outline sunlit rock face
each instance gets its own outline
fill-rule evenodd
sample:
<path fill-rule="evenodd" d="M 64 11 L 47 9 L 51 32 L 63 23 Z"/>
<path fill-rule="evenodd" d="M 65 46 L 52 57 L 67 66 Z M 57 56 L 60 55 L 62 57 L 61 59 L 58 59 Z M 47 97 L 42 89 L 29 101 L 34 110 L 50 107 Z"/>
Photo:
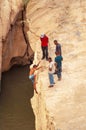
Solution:
<path fill-rule="evenodd" d="M 86 92 L 86 58 L 86 14 L 85 16 L 86 10 L 86 1 L 84 0 L 57 0 L 39 0 L 33 1 L 35 0 L 30 0 L 27 10 L 27 17 L 29 26 L 29 30 L 28 33 L 31 46 L 35 52 L 35 58 L 34 63 L 36 63 L 41 59 L 42 55 L 40 44 L 40 40 L 39 38 L 41 33 L 45 33 L 49 38 L 49 54 L 53 59 L 54 61 L 55 56 L 54 51 L 55 53 L 55 45 L 54 45 L 52 40 L 57 39 L 59 43 L 61 43 L 62 46 L 63 64 L 62 81 L 58 81 L 56 74 L 55 76 L 54 76 L 56 84 L 53 88 L 48 88 L 49 84 L 48 76 L 48 72 L 47 68 L 48 62 L 44 60 L 40 63 L 43 67 L 44 68 L 39 71 L 37 78 L 38 82 L 37 84 L 37 88 L 39 93 L 39 96 L 35 94 L 32 100 L 32 104 L 36 118 L 36 130 L 86 130 Z"/>
<path fill-rule="evenodd" d="M 8 68 L 10 58 L 12 55 L 13 54 L 8 52 L 10 51 L 12 52 L 15 50 L 13 49 L 12 48 L 13 45 L 6 44 L 6 38 L 8 33 L 11 28 L 11 24 L 12 24 L 16 15 L 21 8 L 22 6 L 22 0 L 17 0 L 13 1 L 13 0 L 12 1 L 8 0 L 1 0 L 0 3 L 0 60 L 1 58 L 0 62 L 1 66 L 0 67 L 1 68 L 0 71 L 1 73 L 1 70 L 9 69 Z M 2 65 L 2 57 L 3 56 L 3 61 L 6 63 Z M 3 55 L 2 53 L 2 47 L 3 49 Z M 3 43 L 4 41 L 4 45 Z M 10 49 L 9 47 L 10 45 Z"/>
<path fill-rule="evenodd" d="M 0 61 L 1 66 L 0 69 L 0 73 L 1 71 L 5 71 L 7 70 L 14 64 L 23 64 L 23 65 L 28 63 L 28 58 L 33 53 L 30 47 L 28 47 L 28 51 L 27 48 L 27 44 L 24 37 L 25 36 L 24 31 L 27 32 L 27 28 L 21 23 L 24 23 L 25 24 L 23 20 L 22 21 L 22 17 L 25 17 L 24 15 L 22 16 L 22 11 L 24 7 L 24 0 L 1 0 L 0 3 L 0 45 L 1 43 L 0 48 L 0 52 L 1 56 Z M 26 56 L 27 50 L 29 54 L 31 54 L 28 57 Z"/>
<path fill-rule="evenodd" d="M 22 0 L 14 0 L 16 1 L 12 0 L 0 0 L 0 81 L 1 79 L 1 71 L 6 70 L 9 68 L 9 64 L 10 56 L 12 53 L 8 55 L 8 53 L 6 53 L 7 52 L 9 51 L 9 47 L 8 47 L 7 46 L 9 46 L 10 45 L 4 45 L 3 42 L 3 40 L 5 44 L 6 37 L 11 27 L 10 27 L 13 22 L 16 15 L 21 8 L 22 2 Z M 3 62 L 2 58 L 3 60 L 2 56 L 4 55 L 5 56 L 4 61 L 6 61 L 4 65 L 2 62 Z M 3 52 L 4 47 L 7 48 L 5 51 L 5 54 L 2 54 L 2 50 Z"/>
<path fill-rule="evenodd" d="M 0 11 L 1 15 L 1 22 L 2 20 L 1 24 L 3 29 L 2 32 L 2 36 L 4 40 L 6 36 L 8 32 L 9 28 L 10 30 L 10 25 L 13 21 L 14 23 L 14 19 L 16 15 L 21 8 L 23 3 L 22 4 L 22 0 L 17 0 L 13 1 L 13 0 L 12 1 L 8 0 L 1 0 L 0 4 L 1 12 Z"/>

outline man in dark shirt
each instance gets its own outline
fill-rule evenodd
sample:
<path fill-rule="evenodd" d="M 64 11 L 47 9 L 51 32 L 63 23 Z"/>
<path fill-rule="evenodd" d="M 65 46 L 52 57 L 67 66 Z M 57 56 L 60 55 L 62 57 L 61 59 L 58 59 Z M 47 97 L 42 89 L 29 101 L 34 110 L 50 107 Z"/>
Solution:
<path fill-rule="evenodd" d="M 63 59 L 61 55 L 60 56 L 60 52 L 55 52 L 56 55 L 55 60 L 55 61 L 57 65 L 57 72 L 58 80 L 61 80 L 61 76 L 62 68 L 62 61 Z"/>
<path fill-rule="evenodd" d="M 54 39 L 54 44 L 56 45 L 56 49 L 55 52 L 59 52 L 61 57 L 62 54 L 61 47 L 61 46 L 56 39 L 55 41 Z"/>

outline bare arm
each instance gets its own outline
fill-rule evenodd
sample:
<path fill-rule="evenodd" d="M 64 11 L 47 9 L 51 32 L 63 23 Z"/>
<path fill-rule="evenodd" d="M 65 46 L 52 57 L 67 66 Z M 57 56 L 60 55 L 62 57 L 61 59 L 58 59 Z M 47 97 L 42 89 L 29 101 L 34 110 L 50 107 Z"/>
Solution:
<path fill-rule="evenodd" d="M 37 67 L 38 67 L 41 61 L 39 61 L 37 65 Z"/>
<path fill-rule="evenodd" d="M 41 68 L 43 67 L 41 66 L 39 67 L 37 67 L 36 70 L 40 69 Z"/>

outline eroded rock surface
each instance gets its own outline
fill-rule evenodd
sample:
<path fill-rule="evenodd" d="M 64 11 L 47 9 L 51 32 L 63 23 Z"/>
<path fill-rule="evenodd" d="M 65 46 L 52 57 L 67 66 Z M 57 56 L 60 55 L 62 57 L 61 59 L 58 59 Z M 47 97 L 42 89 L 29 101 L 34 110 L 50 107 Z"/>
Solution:
<path fill-rule="evenodd" d="M 47 66 L 48 66 L 48 62 L 44 60 L 42 61 L 41 65 L 43 65 L 43 69 L 40 70 L 40 73 L 38 73 L 38 81 L 37 88 L 39 92 L 39 94 L 34 96 L 32 100 L 32 104 L 36 118 L 36 130 L 86 130 L 86 93 L 85 95 L 86 89 L 86 43 L 85 45 L 86 39 L 86 14 L 85 16 L 86 8 L 86 1 L 84 0 L 57 0 L 39 0 L 33 1 L 35 0 L 30 0 L 29 5 L 28 3 L 27 16 L 29 25 L 29 29 L 28 33 L 31 46 L 35 52 L 35 58 L 34 63 L 36 63 L 40 60 L 42 56 L 39 37 L 42 32 L 46 33 L 48 35 L 49 39 L 49 56 L 51 56 L 54 60 L 55 54 L 54 56 L 55 47 L 52 40 L 56 39 L 60 42 L 62 46 L 63 55 L 64 61 L 63 59 L 63 64 L 62 81 L 58 81 L 56 75 L 55 77 L 54 75 L 56 84 L 53 88 L 48 88 L 49 84 Z"/>
<path fill-rule="evenodd" d="M 23 64 L 23 65 L 28 63 L 28 60 L 33 53 L 33 52 L 30 46 L 28 41 L 26 41 L 28 38 L 26 34 L 28 27 L 27 29 L 27 25 L 26 27 L 27 22 L 25 18 L 25 14 L 24 1 L 22 0 L 5 0 L 1 0 L 0 5 L 0 28 L 1 26 L 0 33 L 0 40 L 1 48 L 0 46 L 1 59 L 2 61 L 0 63 L 2 64 L 0 68 L 1 71 L 5 71 L 9 69 L 13 64 Z"/>

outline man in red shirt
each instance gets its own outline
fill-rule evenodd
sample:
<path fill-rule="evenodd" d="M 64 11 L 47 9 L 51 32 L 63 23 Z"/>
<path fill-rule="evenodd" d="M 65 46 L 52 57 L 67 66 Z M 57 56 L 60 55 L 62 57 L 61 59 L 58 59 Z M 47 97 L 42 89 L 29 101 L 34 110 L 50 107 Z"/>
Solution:
<path fill-rule="evenodd" d="M 45 34 L 41 34 L 40 38 L 41 42 L 42 53 L 43 53 L 42 59 L 44 59 L 46 56 L 46 60 L 48 60 L 48 41 L 49 41 L 47 36 Z"/>

